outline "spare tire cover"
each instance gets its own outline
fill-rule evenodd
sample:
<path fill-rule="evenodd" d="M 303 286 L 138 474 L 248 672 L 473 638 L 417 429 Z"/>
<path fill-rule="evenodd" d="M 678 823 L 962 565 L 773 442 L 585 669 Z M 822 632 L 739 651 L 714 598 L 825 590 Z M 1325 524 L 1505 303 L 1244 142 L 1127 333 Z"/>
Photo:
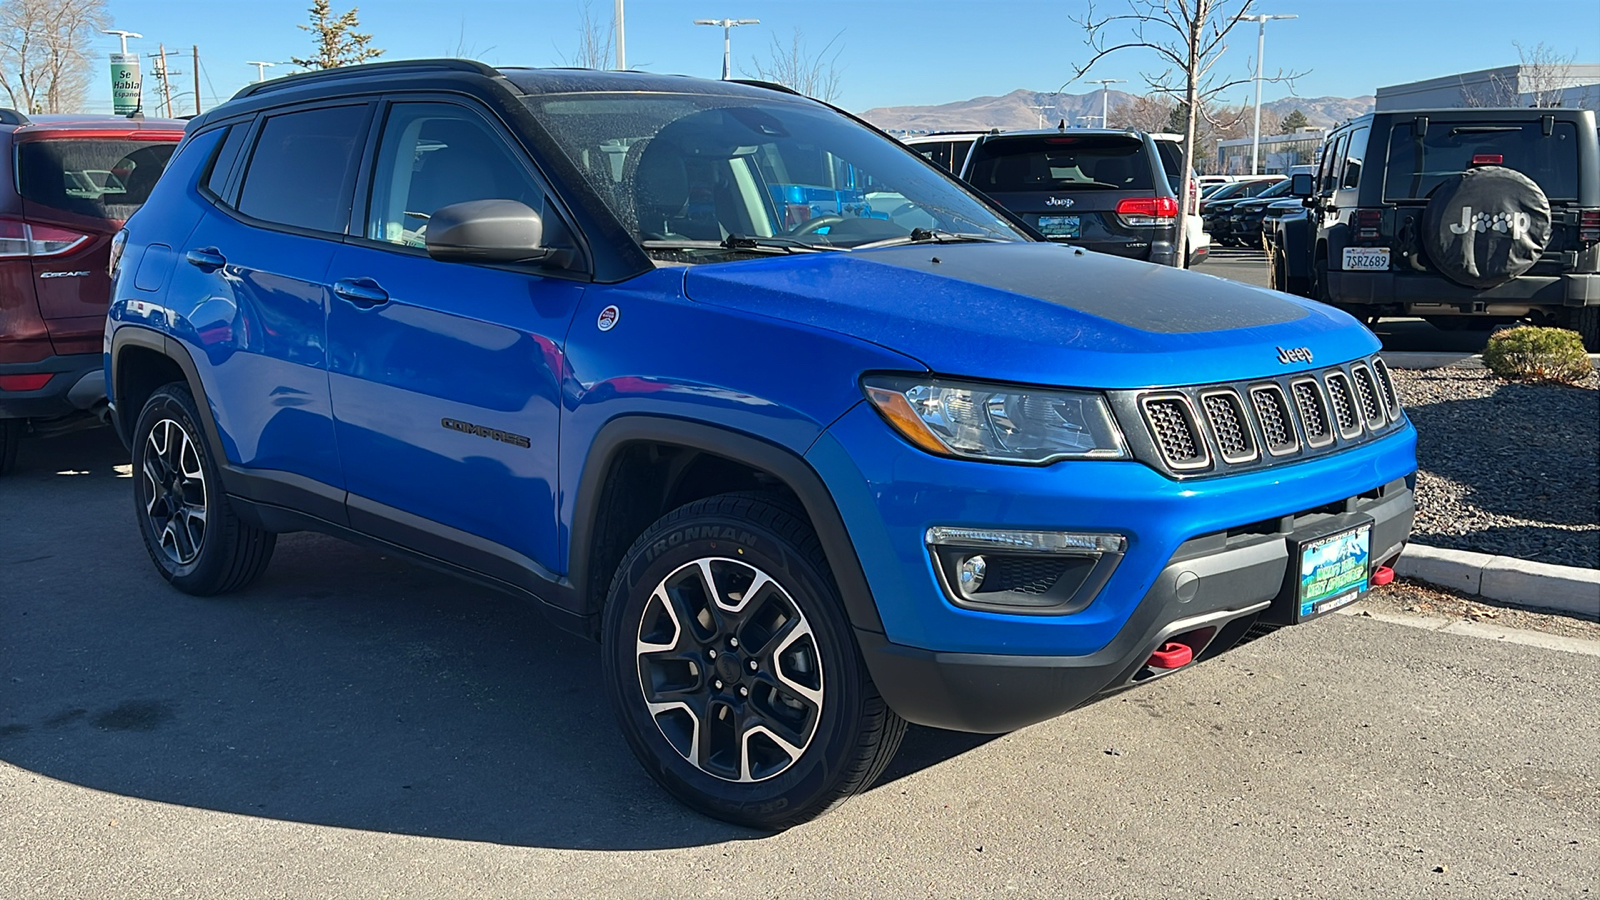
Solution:
<path fill-rule="evenodd" d="M 1434 192 L 1425 209 L 1422 238 L 1427 257 L 1448 278 L 1468 287 L 1485 288 L 1503 283 L 1531 269 L 1552 236 L 1549 200 L 1535 182 L 1516 170 L 1497 166 L 1470 169 L 1456 178 L 1442 183 Z"/>

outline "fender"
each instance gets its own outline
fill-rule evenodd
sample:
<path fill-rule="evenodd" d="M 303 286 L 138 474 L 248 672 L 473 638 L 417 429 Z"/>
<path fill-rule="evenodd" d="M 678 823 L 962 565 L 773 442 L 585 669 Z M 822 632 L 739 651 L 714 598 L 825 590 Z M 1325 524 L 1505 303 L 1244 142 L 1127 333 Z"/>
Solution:
<path fill-rule="evenodd" d="M 1310 296 L 1309 286 L 1311 274 L 1311 229 L 1309 217 L 1300 217 L 1292 219 L 1280 219 L 1278 225 L 1281 249 L 1284 257 L 1290 284 L 1307 286 L 1305 291 L 1295 291 Z"/>
<path fill-rule="evenodd" d="M 601 428 L 592 443 L 578 482 L 571 518 L 568 582 L 574 590 L 552 600 L 578 604 L 567 611 L 584 616 L 598 614 L 605 601 L 604 591 L 589 589 L 593 574 L 588 571 L 606 473 L 623 447 L 636 442 L 657 442 L 685 446 L 768 472 L 784 482 L 800 500 L 812 522 L 831 568 L 850 620 L 856 629 L 881 633 L 884 629 L 858 556 L 830 492 L 813 468 L 794 452 L 740 432 L 699 422 L 644 415 L 631 415 L 614 419 Z"/>

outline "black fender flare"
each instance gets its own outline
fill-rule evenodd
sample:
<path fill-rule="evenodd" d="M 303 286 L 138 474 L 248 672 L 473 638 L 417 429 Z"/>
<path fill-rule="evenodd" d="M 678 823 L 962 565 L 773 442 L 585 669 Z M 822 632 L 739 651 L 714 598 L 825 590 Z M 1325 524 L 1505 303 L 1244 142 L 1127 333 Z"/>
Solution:
<path fill-rule="evenodd" d="M 1280 219 L 1278 226 L 1280 237 L 1280 248 L 1285 260 L 1287 275 L 1292 279 L 1309 279 L 1311 275 L 1311 228 L 1309 218 L 1303 217 L 1292 219 Z"/>
<path fill-rule="evenodd" d="M 586 617 L 599 613 L 606 598 L 585 589 L 591 581 L 589 566 L 605 479 L 619 453 L 628 445 L 643 442 L 677 445 L 718 456 L 771 474 L 792 490 L 809 515 L 833 572 L 850 621 L 856 629 L 882 633 L 884 628 L 857 553 L 832 495 L 821 478 L 803 458 L 792 451 L 744 433 L 701 422 L 647 415 L 627 415 L 612 420 L 602 427 L 591 444 L 577 487 L 572 516 L 567 583 L 571 586 L 570 601 L 582 608 L 568 610 Z"/>
<path fill-rule="evenodd" d="M 140 410 L 125 409 L 119 402 L 123 393 L 122 352 L 131 346 L 152 351 L 174 362 L 182 372 L 200 413 L 201 422 L 210 446 L 221 449 L 222 445 L 198 369 L 186 347 L 182 343 L 163 332 L 145 326 L 124 324 L 113 331 L 110 350 L 111 395 L 113 407 L 112 422 L 119 436 L 127 445 L 132 438 L 130 431 Z"/>

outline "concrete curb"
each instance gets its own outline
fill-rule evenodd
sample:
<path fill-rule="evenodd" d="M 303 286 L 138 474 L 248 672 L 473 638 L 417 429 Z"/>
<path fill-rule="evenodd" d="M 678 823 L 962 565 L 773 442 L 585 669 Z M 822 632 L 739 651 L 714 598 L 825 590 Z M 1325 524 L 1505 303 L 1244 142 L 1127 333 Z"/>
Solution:
<path fill-rule="evenodd" d="M 1397 574 L 1466 593 L 1514 604 L 1558 611 L 1591 621 L 1600 621 L 1600 570 L 1546 564 L 1507 557 L 1432 547 L 1412 543 L 1407 545 L 1395 567 Z"/>
<path fill-rule="evenodd" d="M 1484 368 L 1481 354 L 1461 352 L 1398 351 L 1382 350 L 1379 354 L 1387 364 L 1396 369 L 1430 369 L 1454 366 L 1466 368 Z M 1600 354 L 1589 354 L 1590 363 L 1600 369 Z"/>

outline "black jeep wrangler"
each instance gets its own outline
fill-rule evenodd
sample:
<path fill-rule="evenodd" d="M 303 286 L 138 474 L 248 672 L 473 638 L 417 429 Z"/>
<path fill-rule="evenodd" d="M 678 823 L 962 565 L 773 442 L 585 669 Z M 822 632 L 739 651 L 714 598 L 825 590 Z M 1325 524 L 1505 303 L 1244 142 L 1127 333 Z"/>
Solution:
<path fill-rule="evenodd" d="M 1331 132 L 1316 174 L 1296 176 L 1291 193 L 1304 197 L 1308 215 L 1281 219 L 1271 240 L 1273 287 L 1331 303 L 1359 317 L 1419 316 L 1441 328 L 1487 328 L 1521 319 L 1578 330 L 1590 351 L 1600 350 L 1600 145 L 1593 110 L 1533 109 L 1451 109 L 1370 113 Z"/>

